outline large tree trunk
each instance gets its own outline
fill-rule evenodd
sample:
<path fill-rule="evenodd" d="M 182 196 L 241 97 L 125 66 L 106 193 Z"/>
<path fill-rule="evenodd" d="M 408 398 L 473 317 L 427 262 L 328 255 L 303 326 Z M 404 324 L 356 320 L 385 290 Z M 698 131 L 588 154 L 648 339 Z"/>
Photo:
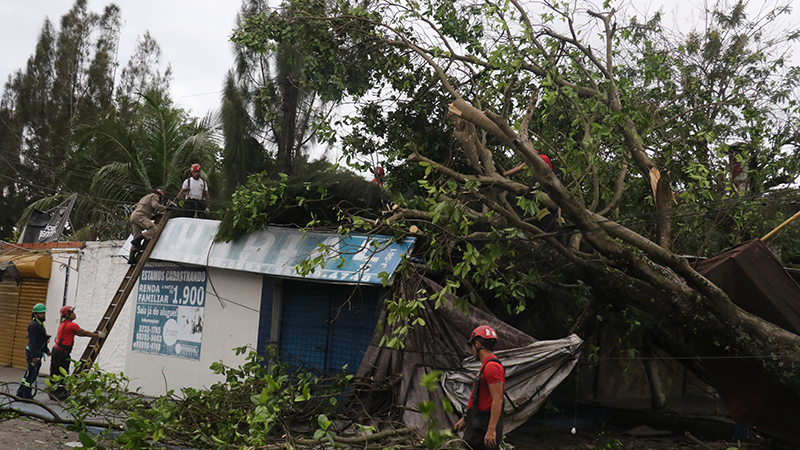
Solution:
<path fill-rule="evenodd" d="M 292 167 L 295 154 L 295 137 L 298 103 L 300 92 L 296 82 L 289 77 L 285 77 L 282 82 L 283 86 L 282 91 L 282 102 L 281 109 L 282 115 L 278 143 L 278 149 L 276 159 L 276 169 L 278 173 L 283 173 L 289 175 L 293 173 Z"/>

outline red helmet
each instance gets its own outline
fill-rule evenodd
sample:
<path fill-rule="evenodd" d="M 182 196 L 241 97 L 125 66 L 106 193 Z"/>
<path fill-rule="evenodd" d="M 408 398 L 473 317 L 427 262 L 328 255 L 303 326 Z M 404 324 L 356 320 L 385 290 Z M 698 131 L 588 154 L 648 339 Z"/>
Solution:
<path fill-rule="evenodd" d="M 374 174 L 377 176 L 385 175 L 385 171 L 383 167 L 379 166 L 374 169 Z"/>
<path fill-rule="evenodd" d="M 60 308 L 60 313 L 61 317 L 64 317 L 68 315 L 74 311 L 74 307 L 72 306 L 64 306 Z"/>
<path fill-rule="evenodd" d="M 485 340 L 490 341 L 497 341 L 497 334 L 495 330 L 491 327 L 487 325 L 481 325 L 476 328 L 472 331 L 471 335 L 467 343 L 471 345 L 475 338 L 480 337 Z"/>
<path fill-rule="evenodd" d="M 201 166 L 198 164 L 193 164 L 191 167 L 191 172 L 197 172 L 201 171 Z"/>
<path fill-rule="evenodd" d="M 550 168 L 552 170 L 554 170 L 554 168 L 550 158 L 547 155 L 543 154 L 538 155 L 541 157 Z"/>
<path fill-rule="evenodd" d="M 156 188 L 155 190 L 154 188 L 154 193 L 156 193 L 163 198 L 164 194 L 163 190 Z"/>

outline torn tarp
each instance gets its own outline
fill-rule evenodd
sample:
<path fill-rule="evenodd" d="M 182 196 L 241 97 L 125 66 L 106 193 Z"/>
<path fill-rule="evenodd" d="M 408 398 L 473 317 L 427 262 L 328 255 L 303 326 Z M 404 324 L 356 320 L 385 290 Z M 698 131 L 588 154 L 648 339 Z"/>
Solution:
<path fill-rule="evenodd" d="M 470 388 L 478 370 L 465 361 L 472 358 L 466 341 L 474 327 L 485 324 L 495 328 L 499 337 L 496 350 L 507 371 L 507 389 L 515 405 L 505 405 L 506 415 L 504 431 L 508 432 L 529 418 L 538 408 L 547 395 L 570 371 L 577 361 L 581 340 L 576 336 L 556 341 L 539 341 L 484 312 L 470 306 L 467 314 L 445 301 L 438 309 L 427 304 L 417 312 L 425 324 L 413 326 L 406 335 L 403 349 L 393 350 L 379 345 L 383 335 L 390 336 L 399 324 L 390 325 L 385 307 L 375 334 L 358 371 L 358 376 L 380 380 L 400 375 L 400 381 L 394 385 L 389 398 L 377 396 L 359 399 L 373 414 L 385 413 L 387 409 L 395 409 L 393 418 L 410 426 L 425 425 L 418 406 L 423 402 L 432 401 L 441 406 L 446 392 L 461 392 Z M 403 281 L 399 287 L 404 298 L 425 297 L 442 290 L 441 286 L 424 277 L 417 276 Z M 445 381 L 447 388 L 430 391 L 419 384 L 424 376 L 434 370 L 449 372 Z M 445 412 L 438 407 L 433 416 L 441 427 L 452 427 L 459 416 Z M 451 402 L 458 403 L 458 395 L 454 393 Z"/>
<path fill-rule="evenodd" d="M 578 360 L 579 352 L 582 340 L 574 334 L 566 338 L 557 340 L 539 341 L 524 347 L 494 352 L 506 369 L 506 378 L 504 410 L 504 431 L 508 432 L 525 422 L 536 412 L 549 394 L 567 377 Z M 468 358 L 463 362 L 461 370 L 445 371 L 442 380 L 442 387 L 457 411 L 465 412 L 471 391 L 472 385 L 478 374 L 481 364 L 473 358 Z"/>

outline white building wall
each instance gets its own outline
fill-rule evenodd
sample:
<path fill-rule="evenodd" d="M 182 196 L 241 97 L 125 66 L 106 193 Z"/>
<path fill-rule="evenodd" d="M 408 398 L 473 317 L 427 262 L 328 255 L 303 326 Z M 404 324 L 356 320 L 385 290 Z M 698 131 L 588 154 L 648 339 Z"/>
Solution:
<path fill-rule="evenodd" d="M 235 356 L 232 348 L 244 346 L 256 347 L 257 341 L 262 284 L 262 275 L 221 269 L 209 268 L 204 316 L 200 360 L 191 360 L 162 355 L 138 352 L 131 350 L 134 330 L 128 327 L 127 334 L 126 362 L 124 372 L 131 380 L 131 389 L 140 388 L 142 393 L 149 395 L 163 395 L 170 390 L 179 391 L 181 387 L 206 388 L 219 381 L 223 381 L 224 377 L 216 375 L 209 369 L 212 363 L 222 360 L 226 365 L 236 367 L 243 363 L 246 355 Z M 128 323 L 134 323 L 135 309 L 129 309 L 125 318 Z M 136 299 L 133 295 L 129 300 L 131 308 L 135 306 Z"/>
<path fill-rule="evenodd" d="M 53 264 L 48 285 L 47 306 L 48 311 L 46 325 L 48 332 L 51 336 L 51 347 L 55 342 L 60 318 L 59 309 L 65 304 L 75 306 L 76 322 L 81 328 L 94 332 L 129 267 L 125 258 L 117 256 L 123 241 L 104 241 L 102 242 L 86 242 L 83 249 L 51 249 Z M 124 369 L 129 336 L 130 322 L 127 320 L 131 307 L 128 301 L 107 339 L 97 361 L 103 371 L 118 372 Z M 77 336 L 71 356 L 75 361 L 81 357 L 90 339 L 86 337 Z M 45 363 L 42 368 L 42 373 L 49 373 L 49 363 Z M 69 270 L 69 277 L 65 276 Z"/>
<path fill-rule="evenodd" d="M 105 371 L 126 374 L 131 380 L 130 387 L 148 395 L 162 395 L 168 390 L 179 390 L 183 387 L 204 388 L 224 379 L 210 371 L 210 364 L 221 360 L 227 365 L 236 367 L 244 362 L 246 355 L 236 356 L 231 349 L 242 346 L 256 347 L 263 275 L 209 267 L 200 359 L 198 361 L 132 351 L 137 285 L 133 290 L 110 333 L 96 362 Z M 118 255 L 123 241 L 106 241 L 102 242 L 87 242 L 82 249 L 52 249 L 53 264 L 48 287 L 46 328 L 52 336 L 51 345 L 55 342 L 59 320 L 59 309 L 65 304 L 74 306 L 77 317 L 75 322 L 88 331 L 95 331 L 129 267 L 126 258 Z M 89 342 L 89 338 L 77 336 L 72 354 L 72 359 L 79 359 Z M 42 374 L 49 373 L 49 361 L 42 366 Z M 172 264 L 153 261 L 152 265 Z"/>

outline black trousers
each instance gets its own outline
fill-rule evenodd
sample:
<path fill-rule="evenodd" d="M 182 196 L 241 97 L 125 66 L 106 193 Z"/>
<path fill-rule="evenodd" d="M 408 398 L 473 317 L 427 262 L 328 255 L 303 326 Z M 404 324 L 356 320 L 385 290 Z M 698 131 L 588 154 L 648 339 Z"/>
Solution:
<path fill-rule="evenodd" d="M 55 345 L 51 351 L 51 360 L 50 373 L 51 377 L 55 375 L 63 376 L 60 369 L 63 368 L 67 374 L 69 374 L 70 368 L 70 358 L 71 348 L 69 353 L 65 353 L 58 347 Z M 51 385 L 54 389 L 53 395 L 60 400 L 64 400 L 68 395 L 68 393 L 62 382 L 51 382 Z"/>
<path fill-rule="evenodd" d="M 54 346 L 51 352 L 51 361 L 50 372 L 51 376 L 54 375 L 62 375 L 60 369 L 64 368 L 67 374 L 69 374 L 70 368 L 70 353 L 66 353 L 62 351 L 58 346 Z"/>
<path fill-rule="evenodd" d="M 486 446 L 484 440 L 490 421 L 490 411 L 479 411 L 476 405 L 466 412 L 465 426 L 463 438 L 466 444 L 464 448 L 472 450 L 493 450 L 499 448 L 499 444 L 502 440 L 503 436 L 503 419 L 502 414 L 495 429 L 497 437 L 497 441 L 498 445 L 492 449 Z"/>
<path fill-rule="evenodd" d="M 41 359 L 34 365 L 32 361 L 33 359 L 31 351 L 26 349 L 25 353 L 27 362 L 27 368 L 20 386 L 17 391 L 16 395 L 21 398 L 32 399 L 35 395 L 35 389 L 37 389 L 37 380 L 42 363 Z"/>
<path fill-rule="evenodd" d="M 203 219 L 205 218 L 205 200 L 200 200 L 186 199 L 184 206 L 185 211 L 188 217 L 195 217 Z"/>

